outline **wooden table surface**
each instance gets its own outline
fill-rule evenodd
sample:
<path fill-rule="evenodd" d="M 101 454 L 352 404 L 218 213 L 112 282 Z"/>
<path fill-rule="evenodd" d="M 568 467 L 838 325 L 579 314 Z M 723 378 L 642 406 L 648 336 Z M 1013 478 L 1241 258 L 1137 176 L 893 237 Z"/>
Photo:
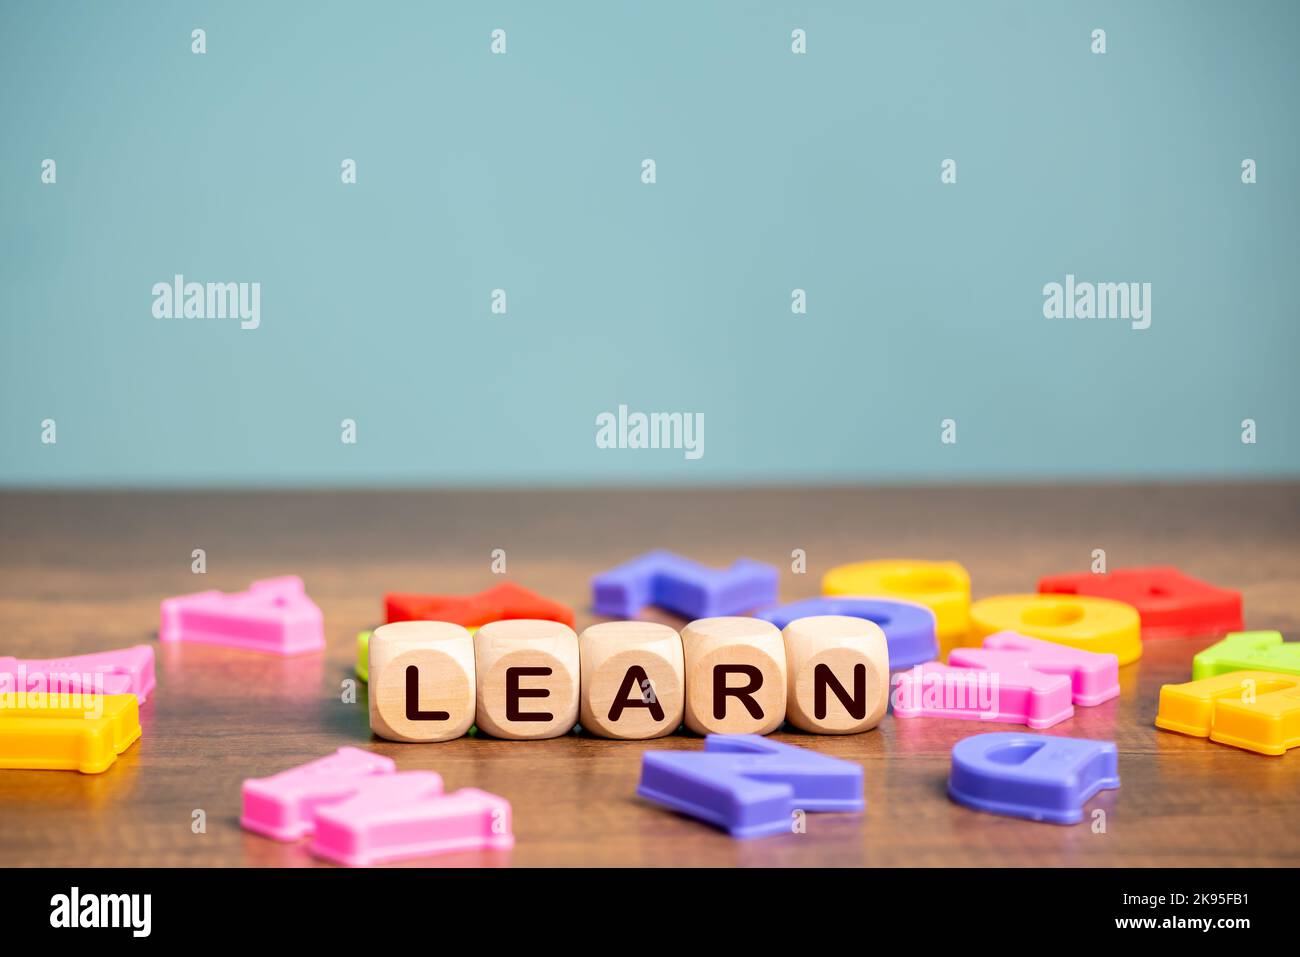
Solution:
<path fill-rule="evenodd" d="M 537 743 L 468 738 L 441 744 L 396 744 L 370 738 L 364 683 L 354 704 L 342 703 L 342 682 L 352 677 L 355 632 L 379 623 L 384 590 L 469 593 L 501 581 L 489 571 L 493 548 L 506 550 L 508 578 L 579 608 L 578 629 L 595 620 L 587 609 L 589 576 L 652 547 L 668 547 L 712 564 L 747 556 L 781 566 L 783 601 L 814 596 L 822 572 L 838 563 L 866 558 L 909 557 L 959 560 L 971 571 L 975 597 L 1033 589 L 1040 574 L 1087 569 L 1093 549 L 1105 548 L 1111 567 L 1164 562 L 1245 593 L 1246 626 L 1300 637 L 1300 484 L 1222 486 L 1068 486 L 615 491 L 0 494 L 0 654 L 43 658 L 155 642 L 160 598 L 203 589 L 241 590 L 254 578 L 299 573 L 326 616 L 327 654 L 287 660 L 200 646 L 158 649 L 158 691 L 142 710 L 143 737 L 104 774 L 0 770 L 0 865 L 313 865 L 304 848 L 261 839 L 238 828 L 240 783 L 354 745 L 391 755 L 402 770 L 436 769 L 450 789 L 471 785 L 506 796 L 513 804 L 517 845 L 513 851 L 432 858 L 439 865 L 1050 865 L 1223 866 L 1300 863 L 1300 752 L 1270 758 L 1157 730 L 1152 725 L 1160 684 L 1189 680 L 1191 658 L 1209 639 L 1149 642 L 1140 662 L 1122 669 L 1120 699 L 1079 712 L 1047 733 L 1116 740 L 1123 784 L 1088 804 L 1107 811 L 1105 832 L 1007 819 L 965 810 L 944 796 L 950 748 L 965 735 L 1010 727 L 952 720 L 885 718 L 878 730 L 846 737 L 777 734 L 776 738 L 864 764 L 868 807 L 863 815 L 809 815 L 807 833 L 742 842 L 634 798 L 641 753 L 647 748 L 700 748 L 702 739 L 682 734 L 647 743 L 606 741 L 579 734 Z M 789 571 L 794 548 L 807 551 L 807 574 Z M 191 574 L 191 553 L 206 549 L 207 574 Z M 206 812 L 206 833 L 192 833 L 196 809 Z"/>

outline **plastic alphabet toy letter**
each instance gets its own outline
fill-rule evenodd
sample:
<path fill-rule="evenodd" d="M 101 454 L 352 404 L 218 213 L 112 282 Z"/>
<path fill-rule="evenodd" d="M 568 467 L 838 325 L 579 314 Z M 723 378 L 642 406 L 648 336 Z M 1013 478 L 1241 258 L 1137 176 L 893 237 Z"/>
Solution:
<path fill-rule="evenodd" d="M 1119 695 L 1118 660 L 1113 654 L 1098 654 L 1031 638 L 1010 631 L 987 636 L 983 648 L 956 648 L 950 653 L 948 666 L 930 662 L 895 676 L 896 687 L 895 715 L 902 718 L 921 716 L 1013 721 L 1041 730 L 1073 716 L 1073 705 L 1095 706 Z"/>
<path fill-rule="evenodd" d="M 1281 633 L 1273 631 L 1231 633 L 1216 644 L 1198 653 L 1193 660 L 1193 681 L 1239 670 L 1260 670 L 1300 676 L 1300 642 L 1284 642 Z"/>
<path fill-rule="evenodd" d="M 863 770 L 860 765 L 754 735 L 708 735 L 703 751 L 645 751 L 637 795 L 722 828 L 738 839 L 790 832 L 794 810 L 813 812 L 861 811 L 865 804 L 863 793 Z"/>
<path fill-rule="evenodd" d="M 572 608 L 550 600 L 517 584 L 506 582 L 478 593 L 465 596 L 450 596 L 397 593 L 389 593 L 384 596 L 387 623 L 416 620 L 442 621 L 473 628 L 499 620 L 527 619 L 557 621 L 572 627 L 576 620 Z"/>
<path fill-rule="evenodd" d="M 1186 683 L 1166 685 L 1161 687 L 1156 727 L 1197 737 L 1208 737 L 1211 741 L 1277 757 L 1300 744 L 1300 677 L 1264 671 L 1238 671 Z"/>
<path fill-rule="evenodd" d="M 103 772 L 141 736 L 138 701 L 135 695 L 47 694 L 43 692 L 6 692 L 0 696 L 0 769 L 77 770 L 88 775 Z"/>
<path fill-rule="evenodd" d="M 774 566 L 742 558 L 723 570 L 712 569 L 664 550 L 656 550 L 631 560 L 592 578 L 593 608 L 596 614 L 626 619 L 633 618 L 647 605 L 654 605 L 689 619 L 732 616 L 773 603 L 777 598 L 779 572 Z"/>
<path fill-rule="evenodd" d="M 316 856 L 351 866 L 367 866 L 381 861 L 474 849 L 508 849 L 514 843 L 510 805 L 504 799 L 470 787 L 445 795 L 439 774 L 421 771 L 396 773 L 393 760 L 355 748 L 343 747 L 334 754 L 269 777 L 244 781 L 242 827 L 280 842 L 315 836 L 309 850 Z"/>
<path fill-rule="evenodd" d="M 277 841 L 295 841 L 311 834 L 315 828 L 315 810 L 326 803 L 337 802 L 355 794 L 374 776 L 395 774 L 396 766 L 392 759 L 356 748 L 342 747 L 336 753 L 264 778 L 244 780 L 242 791 L 243 808 L 240 825 L 245 829 Z"/>
<path fill-rule="evenodd" d="M 155 687 L 155 658 L 153 648 L 147 644 L 105 652 L 43 660 L 0 657 L 0 691 L 65 691 L 70 693 L 103 694 L 109 695 L 133 694 L 143 705 Z"/>
<path fill-rule="evenodd" d="M 1135 607 L 1140 617 L 1142 639 L 1212 636 L 1242 629 L 1242 598 L 1239 592 L 1217 587 L 1185 574 L 1173 566 L 1120 568 L 1105 574 L 1082 573 L 1044 577 L 1039 583 L 1039 592 L 1092 596 L 1120 601 Z"/>
<path fill-rule="evenodd" d="M 1020 723 L 1038 729 L 1050 727 L 1072 717 L 1071 682 L 1067 676 L 1048 674 L 1034 670 L 1017 661 L 1009 661 L 987 669 L 980 667 L 955 667 L 934 662 L 916 666 L 908 671 L 894 674 L 894 713 L 897 718 L 938 717 Z"/>
<path fill-rule="evenodd" d="M 295 575 L 253 582 L 246 592 L 226 593 L 213 590 L 165 599 L 161 604 L 160 641 L 205 643 L 289 657 L 324 649 L 323 619 L 319 608 L 306 596 L 302 580 Z"/>
<path fill-rule="evenodd" d="M 961 740 L 953 747 L 948 793 L 953 801 L 979 811 L 1059 824 L 1074 824 L 1082 821 L 1084 804 L 1101 790 L 1119 788 L 1117 746 L 1112 742 L 1008 732 L 978 734 Z"/>
<path fill-rule="evenodd" d="M 369 644 L 373 631 L 368 629 L 357 633 L 356 650 L 355 673 L 360 680 L 368 682 L 369 672 Z"/>
<path fill-rule="evenodd" d="M 310 849 L 315 856 L 349 866 L 370 866 L 383 861 L 469 850 L 505 850 L 514 846 L 510 804 L 505 799 L 470 787 L 443 796 L 441 779 L 436 773 L 415 771 L 373 778 L 360 793 L 337 804 L 326 805 L 317 812 L 314 839 Z"/>
<path fill-rule="evenodd" d="M 976 601 L 970 608 L 970 645 L 996 632 L 1010 631 L 1091 652 L 1115 654 L 1121 667 L 1139 659 L 1142 653 L 1138 613 L 1132 606 L 1105 598 L 1045 594 L 1041 595 L 1003 595 Z"/>
<path fill-rule="evenodd" d="M 902 670 L 937 658 L 939 654 L 935 612 L 929 607 L 920 603 L 891 599 L 876 599 L 849 597 L 823 597 L 796 602 L 759 612 L 756 617 L 766 620 L 783 630 L 794 620 L 805 617 L 824 616 L 844 616 L 861 618 L 873 622 L 883 630 L 887 641 L 890 670 Z"/>
<path fill-rule="evenodd" d="M 1042 673 L 1064 675 L 1071 679 L 1073 705 L 1096 706 L 1119 695 L 1118 660 L 1115 655 L 1089 652 L 1011 632 L 1001 632 L 986 637 L 982 648 L 957 648 L 949 656 L 949 664 L 964 667 L 993 669 L 1014 665 L 1020 665 Z"/>
<path fill-rule="evenodd" d="M 970 604 L 970 577 L 963 565 L 949 561 L 881 560 L 859 562 L 831 568 L 822 579 L 822 591 L 825 595 L 848 596 L 880 596 L 920 603 L 932 609 L 936 617 L 937 638 L 943 647 L 950 647 L 966 637 Z"/>

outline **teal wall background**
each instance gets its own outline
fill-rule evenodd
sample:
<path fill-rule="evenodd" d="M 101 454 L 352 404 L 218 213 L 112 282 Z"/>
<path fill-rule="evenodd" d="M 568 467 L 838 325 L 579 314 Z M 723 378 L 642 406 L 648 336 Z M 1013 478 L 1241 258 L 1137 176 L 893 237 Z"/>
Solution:
<path fill-rule="evenodd" d="M 7 3 L 0 7 L 0 485 L 477 484 L 1265 476 L 1300 475 L 1297 264 L 1300 260 L 1300 5 L 1293 2 L 567 3 Z M 1042 286 L 1069 273 L 1088 280 L 1152 282 L 1152 326 L 1044 319 Z M 597 449 L 594 417 L 622 403 L 635 410 L 704 412 L 705 455 Z M 178 273 L 192 280 L 261 282 L 262 324 L 153 318 L 151 286 Z M 508 315 L 489 313 L 491 289 L 507 290 Z M 490 31 L 507 30 L 508 54 L 490 55 Z M 793 288 L 807 289 L 808 315 L 790 314 Z M 941 419 L 957 420 L 957 444 L 939 443 Z M 789 52 L 794 27 L 808 31 L 808 54 Z M 357 185 L 339 182 L 344 157 L 358 161 Z M 939 183 L 944 158 L 958 161 L 957 185 Z M 341 419 L 357 420 L 358 444 L 340 442 Z M 1257 420 L 1258 444 L 1241 444 L 1242 419 Z M 1242 185 L 1239 165 L 1255 158 L 1259 183 Z M 640 162 L 655 158 L 659 182 L 642 185 Z M 57 185 L 39 181 L 44 158 L 57 160 Z M 1107 54 L 1088 50 L 1095 27 L 1107 30 Z M 195 27 L 207 30 L 207 54 L 190 53 Z M 41 444 L 44 418 L 57 420 L 57 444 Z"/>

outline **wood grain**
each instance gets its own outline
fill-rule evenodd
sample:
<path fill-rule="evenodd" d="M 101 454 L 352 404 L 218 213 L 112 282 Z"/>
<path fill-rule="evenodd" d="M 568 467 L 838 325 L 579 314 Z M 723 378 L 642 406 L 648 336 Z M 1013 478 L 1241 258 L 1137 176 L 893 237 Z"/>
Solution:
<path fill-rule="evenodd" d="M 257 577 L 300 573 L 326 618 L 328 654 L 286 661 L 209 647 L 159 648 L 159 689 L 142 711 L 144 738 L 103 775 L 0 770 L 0 865 L 314 865 L 305 850 L 248 835 L 237 826 L 240 783 L 355 744 L 393 757 L 402 769 L 437 769 L 451 788 L 476 785 L 513 803 L 517 843 L 513 852 L 437 857 L 438 865 L 1234 865 L 1300 863 L 1300 752 L 1273 759 L 1156 730 L 1152 724 L 1160 684 L 1190 679 L 1190 659 L 1208 640 L 1148 642 L 1143 660 L 1121 670 L 1121 698 L 1080 712 L 1050 733 L 1117 740 L 1123 786 L 1089 804 L 1107 811 L 1106 833 L 981 815 L 951 804 L 944 792 L 951 745 L 968 734 L 1007 727 L 955 721 L 886 719 L 872 732 L 844 737 L 780 733 L 777 738 L 864 764 L 868 805 L 865 815 L 809 815 L 807 833 L 740 843 L 633 797 L 641 753 L 648 748 L 699 748 L 701 739 L 684 735 L 634 743 L 574 735 L 535 743 L 466 738 L 439 744 L 399 744 L 370 738 L 365 684 L 352 705 L 341 702 L 342 682 L 352 677 L 355 632 L 379 623 L 383 590 L 466 593 L 501 581 L 490 573 L 491 549 L 506 549 L 509 578 L 579 608 L 578 630 L 597 620 L 586 611 L 588 577 L 648 548 L 664 546 L 717 565 L 743 555 L 781 566 L 783 600 L 814 596 L 823 570 L 857 558 L 954 558 L 971 570 L 975 597 L 1032 589 L 1041 574 L 1086 569 L 1093 548 L 1104 548 L 1112 566 L 1165 562 L 1244 593 L 1248 627 L 1300 635 L 1300 485 L 1272 485 L 612 491 L 0 494 L 0 653 L 28 658 L 83 653 L 154 640 L 160 598 L 203 588 L 238 589 Z M 790 552 L 806 549 L 808 573 L 790 574 Z M 189 572 L 194 548 L 207 550 L 207 575 Z M 191 832 L 192 814 L 206 812 L 206 833 Z"/>

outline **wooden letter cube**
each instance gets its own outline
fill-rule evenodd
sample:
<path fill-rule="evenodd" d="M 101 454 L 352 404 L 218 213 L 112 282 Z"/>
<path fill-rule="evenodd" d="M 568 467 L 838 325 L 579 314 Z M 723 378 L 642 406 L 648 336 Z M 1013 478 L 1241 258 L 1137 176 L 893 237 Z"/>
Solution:
<path fill-rule="evenodd" d="M 553 738 L 570 732 L 578 721 L 580 668 L 577 636 L 571 628 L 559 622 L 528 619 L 501 620 L 481 626 L 474 638 L 478 693 L 477 723 L 480 730 L 500 738 L 522 740 Z"/>
<path fill-rule="evenodd" d="M 377 736 L 395 741 L 418 742 L 443 741 L 463 736 L 476 719 L 474 645 L 470 633 L 461 626 L 444 622 L 412 621 L 382 625 L 370 636 L 368 656 L 370 730 Z"/>
<path fill-rule="evenodd" d="M 689 729 L 699 734 L 768 734 L 780 727 L 785 718 L 787 687 L 785 650 L 781 634 L 773 625 L 760 619 L 740 617 L 716 617 L 693 621 L 683 630 L 682 635 L 687 682 L 685 722 Z"/>
<path fill-rule="evenodd" d="M 580 723 L 584 730 L 603 737 L 619 739 L 648 739 L 672 733 L 681 725 L 685 703 L 684 662 L 681 638 L 677 631 L 666 625 L 643 621 L 618 621 L 594 625 L 584 630 L 579 640 L 581 664 L 581 698 Z"/>
<path fill-rule="evenodd" d="M 788 721 L 800 730 L 825 734 L 850 734 L 868 730 L 876 726 L 886 712 L 889 688 L 888 648 L 884 633 L 876 623 L 861 618 L 830 615 L 801 618 L 791 622 L 783 631 L 788 677 Z"/>

